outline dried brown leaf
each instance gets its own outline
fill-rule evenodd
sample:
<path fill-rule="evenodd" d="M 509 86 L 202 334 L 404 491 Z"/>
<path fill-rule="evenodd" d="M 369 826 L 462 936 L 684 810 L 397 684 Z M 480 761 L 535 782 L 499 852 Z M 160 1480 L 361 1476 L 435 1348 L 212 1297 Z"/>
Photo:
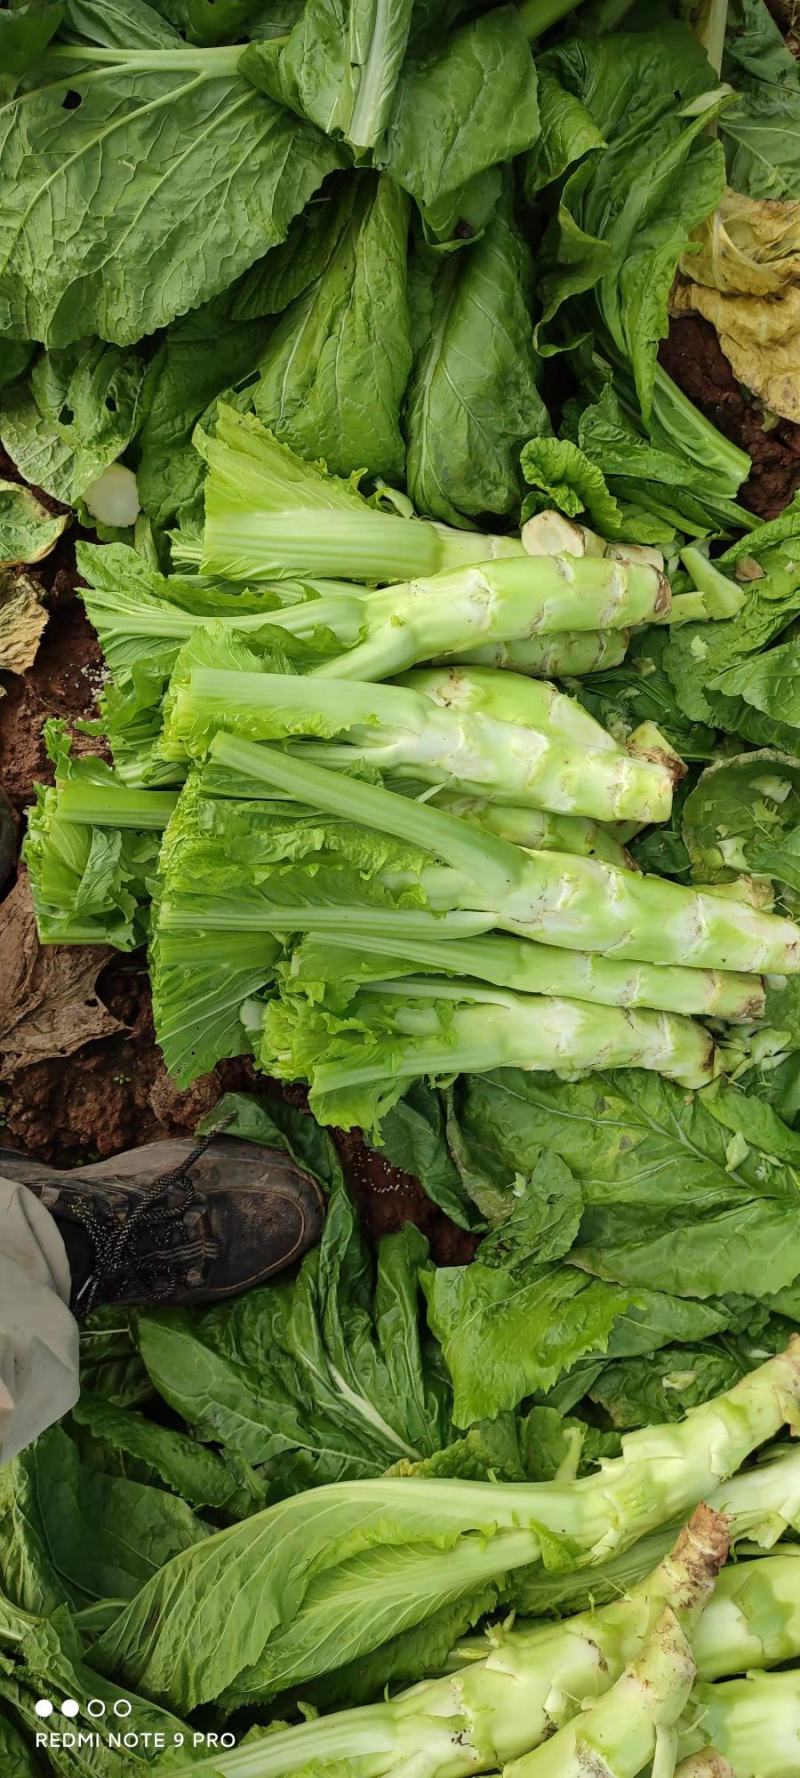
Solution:
<path fill-rule="evenodd" d="M 0 1079 L 9 1079 L 19 1068 L 53 1057 L 69 1057 L 89 1042 L 123 1031 L 125 1026 L 109 1012 L 96 991 L 97 977 L 115 952 L 107 946 L 39 946 L 27 875 L 23 871 L 10 895 L 0 905 Z"/>

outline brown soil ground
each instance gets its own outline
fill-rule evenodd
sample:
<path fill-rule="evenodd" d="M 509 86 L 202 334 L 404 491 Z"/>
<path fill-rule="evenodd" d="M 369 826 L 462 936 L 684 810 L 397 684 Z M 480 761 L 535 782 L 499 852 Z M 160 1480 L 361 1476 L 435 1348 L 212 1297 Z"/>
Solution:
<path fill-rule="evenodd" d="M 16 1070 L 0 1089 L 0 1113 L 5 1140 L 52 1164 L 70 1166 L 165 1136 L 191 1133 L 224 1090 L 264 1090 L 265 1085 L 246 1060 L 223 1064 L 184 1093 L 169 1080 L 154 1039 L 148 983 L 144 957 L 112 959 L 97 977 L 97 995 L 121 1028 L 113 1034 L 86 1043 L 70 1056 L 46 1056 Z M 0 674 L 0 786 L 8 795 L 22 827 L 35 782 L 52 776 L 40 733 L 48 716 L 64 717 L 70 725 L 94 715 L 103 679 L 102 655 L 75 591 L 74 530 L 32 572 L 42 586 L 50 617 L 34 664 L 24 676 Z M 663 363 L 682 388 L 727 435 L 750 451 L 755 465 L 742 499 L 764 518 L 778 512 L 800 484 L 800 428 L 784 424 L 765 434 L 754 410 L 744 399 L 709 325 L 700 318 L 688 317 L 675 322 L 662 352 Z M 366 1146 L 358 1131 L 337 1136 L 343 1163 L 367 1230 L 376 1237 L 412 1220 L 425 1230 L 439 1263 L 463 1263 L 471 1258 L 476 1243 L 431 1204 L 420 1182 L 398 1171 Z M 98 751 L 97 741 L 75 733 L 76 748 Z M 14 475 L 13 466 L 0 450 L 0 477 Z M 57 504 L 39 495 L 54 510 Z"/>
<path fill-rule="evenodd" d="M 800 426 L 783 419 L 766 432 L 761 425 L 758 409 L 744 396 L 721 349 L 714 327 L 701 316 L 687 316 L 674 319 L 660 353 L 661 362 L 680 388 L 723 433 L 752 457 L 752 471 L 739 496 L 743 505 L 763 519 L 776 517 L 800 486 Z"/>

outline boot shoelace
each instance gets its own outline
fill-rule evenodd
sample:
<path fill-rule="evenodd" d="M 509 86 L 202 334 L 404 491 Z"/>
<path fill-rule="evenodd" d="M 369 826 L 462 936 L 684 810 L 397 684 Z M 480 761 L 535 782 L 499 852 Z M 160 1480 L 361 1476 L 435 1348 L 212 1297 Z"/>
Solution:
<path fill-rule="evenodd" d="M 179 1165 L 151 1182 L 139 1202 L 118 1225 L 106 1223 L 89 1204 L 76 1206 L 75 1213 L 92 1241 L 94 1252 L 93 1270 L 75 1297 L 74 1311 L 82 1317 L 89 1315 L 105 1285 L 110 1293 L 106 1300 L 113 1300 L 115 1287 L 122 1281 L 128 1282 L 131 1275 L 141 1276 L 152 1289 L 153 1301 L 169 1296 L 176 1265 L 167 1255 L 144 1255 L 134 1247 L 144 1232 L 152 1235 L 155 1249 L 179 1227 L 197 1197 L 191 1174 L 195 1165 L 230 1120 L 226 1119 L 203 1137 Z M 183 1195 L 177 1203 L 169 1207 L 165 1201 L 170 1193 L 179 1189 Z"/>

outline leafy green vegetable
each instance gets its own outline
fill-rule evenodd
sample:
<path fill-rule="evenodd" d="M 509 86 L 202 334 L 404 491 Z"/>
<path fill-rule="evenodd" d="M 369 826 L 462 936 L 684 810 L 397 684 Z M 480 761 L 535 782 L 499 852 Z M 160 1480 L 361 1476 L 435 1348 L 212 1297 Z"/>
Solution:
<path fill-rule="evenodd" d="M 399 426 L 400 405 L 411 365 L 406 280 L 406 243 L 409 205 L 403 193 L 388 177 L 364 172 L 343 181 L 337 201 L 337 228 L 318 276 L 280 318 L 261 357 L 259 379 L 253 391 L 254 410 L 276 435 L 308 458 L 324 457 L 332 472 L 345 476 L 365 468 L 372 474 L 398 480 L 403 475 L 404 449 Z"/>
<path fill-rule="evenodd" d="M 453 1605 L 484 1600 L 486 1585 L 533 1561 L 602 1560 L 610 1542 L 623 1546 L 682 1512 L 739 1466 L 748 1452 L 796 1415 L 797 1386 L 791 1353 L 770 1361 L 710 1407 L 698 1408 L 684 1425 L 628 1435 L 622 1457 L 583 1481 L 523 1485 L 402 1478 L 340 1485 L 293 1498 L 218 1534 L 173 1561 L 132 1601 L 94 1647 L 93 1658 L 102 1672 L 112 1669 L 183 1709 L 220 1694 L 227 1702 L 256 1701 L 331 1667 L 328 1638 L 334 1636 L 334 1663 L 354 1659 Z M 220 1621 L 227 1626 L 222 1646 L 217 1633 Z"/>
<path fill-rule="evenodd" d="M 400 80 L 385 139 L 375 156 L 380 165 L 423 206 L 430 206 L 496 164 L 511 160 L 535 142 L 539 132 L 536 70 L 518 10 L 510 6 L 497 8 L 460 27 L 445 42 L 417 60 L 410 59 Z"/>
<path fill-rule="evenodd" d="M 795 158 L 800 124 L 800 72 L 795 58 L 763 0 L 729 0 L 723 72 L 735 90 L 738 100 L 721 118 L 721 129 L 726 151 L 729 186 L 752 197 L 770 200 L 796 198 Z"/>
<path fill-rule="evenodd" d="M 151 793 L 128 793 L 108 764 L 90 755 L 73 759 L 58 725 L 50 725 L 47 738 L 56 764 L 56 786 L 37 786 L 37 802 L 29 817 L 25 849 L 40 937 L 46 943 L 111 943 L 123 951 L 141 944 L 148 918 L 149 880 L 157 862 L 161 831 L 173 798 Z"/>
<path fill-rule="evenodd" d="M 0 132 L 4 166 L 4 207 L 0 205 L 0 329 L 17 337 L 41 339 L 49 347 L 64 347 L 95 333 L 120 345 L 129 344 L 222 290 L 270 245 L 283 239 L 291 220 L 339 159 L 336 149 L 315 130 L 288 116 L 237 74 L 240 51 L 192 50 L 160 20 L 160 34 L 148 50 L 111 49 L 89 62 L 80 47 L 61 48 L 50 79 L 7 105 Z M 49 198 L 59 168 L 58 211 Z M 70 215 L 68 233 L 58 218 Z"/>
<path fill-rule="evenodd" d="M 73 1421 L 90 1436 L 92 1450 L 100 1468 L 114 1474 L 114 1460 L 123 1468 L 131 1458 L 136 1479 L 136 1466 L 151 1473 L 158 1486 L 162 1484 L 196 1508 L 210 1508 L 229 1517 L 244 1517 L 266 1503 L 266 1491 L 260 1480 L 232 1453 L 211 1451 L 183 1433 L 84 1392 L 73 1412 Z"/>
<path fill-rule="evenodd" d="M 743 871 L 768 876 L 781 886 L 782 897 L 790 908 L 796 906 L 800 885 L 800 761 L 771 750 L 758 750 L 715 762 L 702 775 L 683 806 L 682 830 L 695 878 L 710 882 L 725 882 Z"/>
<path fill-rule="evenodd" d="M 672 534 L 670 527 L 631 506 L 621 506 L 609 487 L 603 470 L 571 440 L 545 437 L 530 440 L 524 447 L 521 460 L 524 477 L 533 491 L 525 497 L 523 519 L 554 506 L 572 517 L 584 513 L 603 536 L 650 544 L 669 543 Z"/>
<path fill-rule="evenodd" d="M 416 1463 L 446 1446 L 449 1436 L 449 1392 L 435 1353 L 421 1329 L 419 1283 L 428 1244 L 412 1225 L 381 1243 L 376 1267 L 369 1255 L 331 1143 L 307 1115 L 289 1112 L 288 1139 L 301 1140 L 298 1159 L 331 1184 L 329 1210 L 320 1248 L 305 1257 L 295 1282 L 271 1284 L 200 1316 L 149 1313 L 138 1317 L 137 1341 L 155 1388 L 202 1440 L 221 1444 L 230 1457 L 256 1466 L 282 1495 L 330 1481 L 376 1476 L 396 1462 Z M 286 1146 L 287 1134 L 275 1125 L 266 1106 L 250 1099 L 227 1099 L 215 1115 L 235 1114 L 229 1128 L 254 1140 Z"/>
<path fill-rule="evenodd" d="M 50 1428 L 4 1471 L 0 1499 L 3 1532 L 0 1571 L 3 1593 L 23 1610 L 45 1615 L 66 1600 L 77 1606 L 110 1597 L 130 1598 L 178 1552 L 202 1542 L 212 1528 L 197 1517 L 183 1500 L 161 1489 L 95 1472 L 81 1464 L 76 1447 L 61 1426 Z"/>
<path fill-rule="evenodd" d="M 408 443 L 408 488 L 417 508 L 454 525 L 487 514 L 515 516 L 519 510 L 520 484 L 518 461 L 521 443 L 535 431 L 547 431 L 550 425 L 537 387 L 538 367 L 532 344 L 531 303 L 534 267 L 527 247 L 505 203 L 469 252 L 451 255 L 443 261 L 419 252 L 411 285 L 417 350 L 406 405 L 405 426 Z"/>
<path fill-rule="evenodd" d="M 556 457 L 556 467 L 566 480 L 566 494 L 555 502 L 568 512 L 584 506 L 605 536 L 619 535 L 632 540 L 668 543 L 676 529 L 694 536 L 718 530 L 729 532 L 744 528 L 748 516 L 731 501 L 720 498 L 717 468 L 693 464 L 681 447 L 678 437 L 654 442 L 646 436 L 628 405 L 624 406 L 611 381 L 603 381 L 597 400 L 575 413 L 568 409 L 568 424 L 575 438 L 558 441 L 561 454 Z M 539 467 L 535 446 L 531 454 L 531 467 Z M 541 459 L 547 468 L 546 451 Z"/>
<path fill-rule="evenodd" d="M 593 1275 L 633 1290 L 668 1292 L 713 1307 L 721 1289 L 748 1299 L 757 1278 L 759 1295 L 772 1288 L 767 1278 L 798 1276 L 800 1253 L 795 1241 L 798 1137 L 756 1101 L 723 1084 L 687 1100 L 677 1087 L 655 1076 L 617 1074 L 572 1084 L 511 1071 L 467 1082 L 460 1114 L 468 1130 L 496 1147 L 511 1175 L 531 1169 L 543 1148 L 561 1156 L 581 1184 L 585 1199 L 581 1233 L 570 1259 Z M 729 1326 L 738 1313 L 734 1302 L 727 1310 Z M 664 1343 L 664 1325 L 651 1350 Z"/>
<path fill-rule="evenodd" d="M 69 514 L 51 514 L 29 489 L 16 482 L 0 480 L 0 568 L 23 563 L 34 563 L 42 559 L 52 551 L 69 522 Z"/>
<path fill-rule="evenodd" d="M 105 345 L 102 340 L 79 341 L 65 349 L 39 354 L 25 383 L 8 387 L 0 404 L 0 430 L 5 446 L 26 479 L 72 506 L 125 451 L 138 427 L 144 365 L 138 354 Z"/>
<path fill-rule="evenodd" d="M 211 424 L 213 405 L 219 396 L 230 398 L 241 381 L 251 383 L 273 325 L 270 313 L 245 317 L 233 312 L 232 294 L 227 292 L 172 323 L 148 366 L 143 393 L 144 420 L 137 440 L 137 483 L 143 508 L 158 526 L 166 526 L 197 500 L 205 473 L 203 460 L 191 443 L 196 423 Z M 257 274 L 271 255 L 251 269 Z"/>
<path fill-rule="evenodd" d="M 341 137 L 358 151 L 374 147 L 382 138 L 392 114 L 397 84 L 403 68 L 413 9 L 412 0 L 404 0 L 389 11 L 369 0 L 310 0 L 284 41 L 252 48 L 242 66 L 257 83 L 334 137 Z"/>
<path fill-rule="evenodd" d="M 724 189 L 725 171 L 722 145 L 710 137 L 707 126 L 727 100 L 715 93 L 714 76 L 701 47 L 685 26 L 668 20 L 653 30 L 566 41 L 548 54 L 546 69 L 579 104 L 564 115 L 567 133 L 577 132 L 577 151 L 585 155 L 564 179 L 542 245 L 540 341 L 555 344 L 554 320 L 568 340 L 591 330 L 603 351 L 630 376 L 635 404 L 655 444 L 678 448 L 713 477 L 716 497 L 731 500 L 747 469 L 747 458 L 727 444 L 682 397 L 655 360 L 658 343 L 667 330 L 667 300 L 675 271 L 692 231 L 714 209 Z M 586 112 L 604 140 L 602 149 L 586 141 Z M 567 165 L 566 152 L 560 151 L 556 164 Z"/>
<path fill-rule="evenodd" d="M 92 1717 L 87 1706 L 93 1699 L 101 1704 L 106 1721 L 130 1715 L 136 1726 L 136 1752 L 123 1754 L 125 1774 L 146 1774 L 162 1758 L 162 1749 L 187 1745 L 185 1725 L 146 1699 L 132 1695 L 116 1682 L 105 1680 L 86 1664 L 76 1621 L 65 1606 L 42 1615 L 22 1612 L 0 1595 L 0 1750 L 10 1752 L 9 1778 L 40 1778 L 45 1770 L 59 1778 L 104 1778 L 112 1770 L 120 1771 L 120 1753 L 110 1750 L 104 1735 L 96 1730 L 97 1710 Z M 36 1705 L 55 1697 L 73 1701 L 78 1709 L 78 1724 L 49 1732 Z M 42 1738 L 46 1741 L 46 1767 L 39 1763 Z M 13 1725 L 18 1725 L 25 1741 L 21 1741 Z"/>
<path fill-rule="evenodd" d="M 740 687 L 748 684 L 754 664 L 756 683 L 760 675 L 754 658 L 785 630 L 800 608 L 800 505 L 796 498 L 776 520 L 769 521 L 731 547 L 716 563 L 717 568 L 734 576 L 741 575 L 747 601 L 736 617 L 701 629 L 691 623 L 674 632 L 661 658 L 681 708 L 689 718 L 739 734 L 761 746 L 793 747 L 794 735 L 790 720 L 763 715 L 743 698 Z"/>

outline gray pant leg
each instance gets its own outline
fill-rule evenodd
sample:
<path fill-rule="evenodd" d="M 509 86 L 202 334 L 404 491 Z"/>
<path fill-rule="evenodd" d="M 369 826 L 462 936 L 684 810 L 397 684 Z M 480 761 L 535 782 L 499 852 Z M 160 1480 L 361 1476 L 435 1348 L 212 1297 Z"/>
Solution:
<path fill-rule="evenodd" d="M 78 1395 L 78 1327 L 69 1309 L 70 1273 L 65 1247 L 53 1218 L 28 1188 L 0 1177 L 0 1463 L 8 1461 L 74 1405 Z"/>

